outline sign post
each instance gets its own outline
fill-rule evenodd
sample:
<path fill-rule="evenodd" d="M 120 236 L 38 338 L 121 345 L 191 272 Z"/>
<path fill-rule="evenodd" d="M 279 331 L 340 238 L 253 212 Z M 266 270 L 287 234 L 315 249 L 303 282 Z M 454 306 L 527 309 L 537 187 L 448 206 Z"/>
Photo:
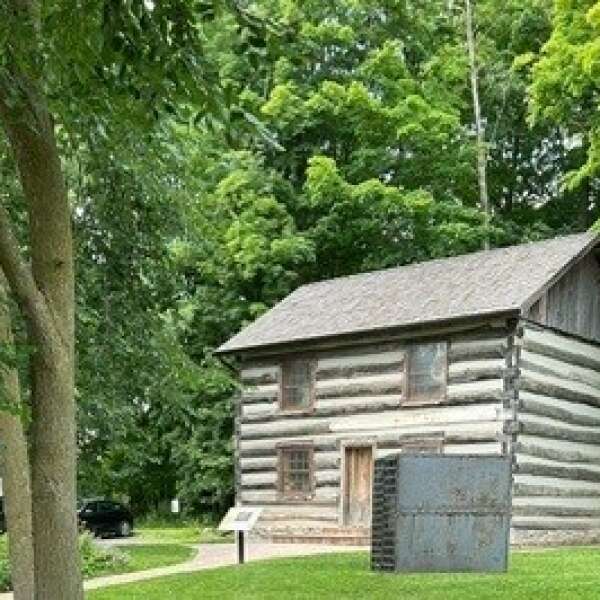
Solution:
<path fill-rule="evenodd" d="M 218 529 L 221 531 L 234 531 L 236 535 L 236 541 L 238 560 L 238 564 L 242 564 L 245 562 L 246 554 L 245 546 L 246 544 L 245 534 L 253 529 L 262 511 L 262 508 L 252 507 L 244 507 L 238 506 L 230 509 L 222 520 Z"/>

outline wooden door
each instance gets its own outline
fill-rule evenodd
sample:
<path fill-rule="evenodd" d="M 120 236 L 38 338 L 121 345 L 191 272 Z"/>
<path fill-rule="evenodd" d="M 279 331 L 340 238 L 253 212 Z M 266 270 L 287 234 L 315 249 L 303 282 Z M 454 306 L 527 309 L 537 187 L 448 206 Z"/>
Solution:
<path fill-rule="evenodd" d="M 345 497 L 344 508 L 344 524 L 350 526 L 364 526 L 369 527 L 371 523 L 371 500 L 372 478 L 372 463 L 373 459 L 371 447 L 345 447 L 345 482 L 344 493 Z"/>

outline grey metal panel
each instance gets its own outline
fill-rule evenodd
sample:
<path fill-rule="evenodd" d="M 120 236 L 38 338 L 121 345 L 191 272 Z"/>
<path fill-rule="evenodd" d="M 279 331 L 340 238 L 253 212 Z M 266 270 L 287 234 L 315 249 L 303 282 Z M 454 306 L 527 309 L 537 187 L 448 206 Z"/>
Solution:
<path fill-rule="evenodd" d="M 375 486 L 372 561 L 373 568 L 383 570 L 410 571 L 503 571 L 507 569 L 511 507 L 511 463 L 509 457 L 463 455 L 399 454 L 384 461 L 377 461 Z M 395 495 L 391 503 L 389 495 Z"/>
<path fill-rule="evenodd" d="M 509 526 L 509 515 L 493 514 L 480 515 L 466 513 L 458 514 L 405 513 L 398 516 L 397 523 L 397 551 L 396 570 L 412 572 L 427 571 L 453 572 L 460 571 L 505 571 L 507 566 L 507 533 Z"/>
<path fill-rule="evenodd" d="M 398 511 L 403 512 L 467 512 L 478 514 L 505 512 L 510 511 L 510 497 L 508 493 L 511 473 L 511 464 L 504 457 L 460 456 L 443 456 L 437 455 L 405 455 L 400 458 L 400 475 L 398 487 Z"/>

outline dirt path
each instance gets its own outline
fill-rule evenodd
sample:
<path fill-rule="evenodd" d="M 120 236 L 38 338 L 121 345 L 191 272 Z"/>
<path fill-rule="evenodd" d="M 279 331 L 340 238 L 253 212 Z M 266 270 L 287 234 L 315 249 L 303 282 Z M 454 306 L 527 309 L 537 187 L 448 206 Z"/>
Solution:
<path fill-rule="evenodd" d="M 237 556 L 235 544 L 202 544 L 196 547 L 198 551 L 194 558 L 184 563 L 137 572 L 103 576 L 88 580 L 83 584 L 86 590 L 147 580 L 175 574 L 195 572 L 201 570 L 233 565 L 237 564 Z M 294 544 L 279 544 L 251 543 L 248 548 L 248 561 L 329 553 L 334 553 L 365 550 L 365 547 Z M 0 600 L 12 600 L 12 593 L 0 593 Z"/>

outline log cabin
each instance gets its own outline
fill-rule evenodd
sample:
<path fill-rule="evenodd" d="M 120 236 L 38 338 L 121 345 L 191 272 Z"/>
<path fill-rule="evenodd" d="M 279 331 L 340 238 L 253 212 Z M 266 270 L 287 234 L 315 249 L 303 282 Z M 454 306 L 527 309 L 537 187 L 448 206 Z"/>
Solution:
<path fill-rule="evenodd" d="M 513 468 L 511 541 L 518 544 L 587 543 L 600 540 L 600 293 L 599 238 L 591 232 L 313 283 L 301 287 L 216 350 L 219 356 L 240 368 L 241 391 L 237 404 L 235 436 L 236 504 L 263 507 L 255 534 L 272 541 L 368 544 L 370 532 L 373 459 L 394 452 L 428 452 L 510 456 Z"/>

